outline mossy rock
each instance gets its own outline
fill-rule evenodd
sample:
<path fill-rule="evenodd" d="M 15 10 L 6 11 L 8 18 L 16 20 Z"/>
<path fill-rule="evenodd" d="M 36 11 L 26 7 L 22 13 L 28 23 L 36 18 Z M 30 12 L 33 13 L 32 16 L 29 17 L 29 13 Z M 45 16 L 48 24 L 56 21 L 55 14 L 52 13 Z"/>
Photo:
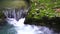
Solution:
<path fill-rule="evenodd" d="M 7 23 L 5 19 L 6 18 L 4 14 L 1 12 L 0 13 L 0 26 L 2 26 L 6 24 Z"/>
<path fill-rule="evenodd" d="M 3 19 L 7 17 L 1 12 L 0 13 L 0 19 Z"/>
<path fill-rule="evenodd" d="M 23 0 L 0 0 L 0 8 L 16 8 L 25 7 L 26 8 L 27 7 L 27 3 Z"/>

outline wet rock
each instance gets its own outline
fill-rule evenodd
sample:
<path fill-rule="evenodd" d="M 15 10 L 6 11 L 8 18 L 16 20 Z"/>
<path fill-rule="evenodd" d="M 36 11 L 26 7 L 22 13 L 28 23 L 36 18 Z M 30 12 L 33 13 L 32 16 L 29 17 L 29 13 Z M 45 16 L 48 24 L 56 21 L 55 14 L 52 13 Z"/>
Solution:
<path fill-rule="evenodd" d="M 0 13 L 0 26 L 2 26 L 6 24 L 7 23 L 5 19 L 6 18 L 4 14 L 2 13 Z"/>

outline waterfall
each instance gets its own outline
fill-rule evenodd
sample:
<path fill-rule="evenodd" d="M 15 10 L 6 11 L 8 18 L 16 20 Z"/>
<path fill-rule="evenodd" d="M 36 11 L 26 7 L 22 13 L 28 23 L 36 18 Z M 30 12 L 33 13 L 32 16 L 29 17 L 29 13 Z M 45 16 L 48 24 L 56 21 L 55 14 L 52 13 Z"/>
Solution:
<path fill-rule="evenodd" d="M 17 20 L 19 20 L 21 18 L 25 17 L 26 13 L 27 15 L 27 10 L 22 9 L 24 8 L 16 9 L 6 8 L 8 9 L 4 9 L 3 12 L 7 18 L 13 18 Z"/>
<path fill-rule="evenodd" d="M 6 19 L 6 20 L 9 24 L 15 26 L 13 28 L 9 29 L 8 30 L 8 34 L 10 34 L 10 33 L 14 31 L 12 30 L 16 31 L 15 34 L 53 34 L 53 31 L 47 27 L 43 26 L 41 26 L 29 25 L 24 24 L 25 18 L 27 11 L 26 13 L 27 9 L 26 11 L 23 9 L 9 9 L 11 8 L 3 10 L 3 12 L 7 18 Z"/>

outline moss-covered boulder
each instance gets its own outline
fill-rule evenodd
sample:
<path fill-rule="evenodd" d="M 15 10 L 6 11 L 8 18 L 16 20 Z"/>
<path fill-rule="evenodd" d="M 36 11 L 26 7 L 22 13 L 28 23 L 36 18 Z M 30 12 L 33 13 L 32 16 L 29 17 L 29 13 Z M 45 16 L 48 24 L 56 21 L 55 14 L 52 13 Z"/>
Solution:
<path fill-rule="evenodd" d="M 0 8 L 16 8 L 25 7 L 26 9 L 27 5 L 26 1 L 22 0 L 0 0 Z"/>

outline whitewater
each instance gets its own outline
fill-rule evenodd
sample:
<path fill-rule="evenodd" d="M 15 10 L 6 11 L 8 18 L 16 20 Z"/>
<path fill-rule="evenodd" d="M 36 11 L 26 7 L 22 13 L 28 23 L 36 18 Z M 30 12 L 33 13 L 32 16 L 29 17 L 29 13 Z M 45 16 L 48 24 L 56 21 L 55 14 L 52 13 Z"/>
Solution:
<path fill-rule="evenodd" d="M 18 19 L 20 20 L 18 21 L 13 18 L 7 18 L 7 21 L 9 24 L 14 26 L 13 28 L 9 29 L 9 31 L 13 32 L 12 29 L 14 29 L 16 31 L 15 34 L 53 34 L 53 31 L 47 27 L 43 26 L 39 26 L 31 25 L 26 24 L 28 25 L 24 24 L 25 18 Z M 9 33 L 8 32 L 8 34 L 9 34 Z"/>

